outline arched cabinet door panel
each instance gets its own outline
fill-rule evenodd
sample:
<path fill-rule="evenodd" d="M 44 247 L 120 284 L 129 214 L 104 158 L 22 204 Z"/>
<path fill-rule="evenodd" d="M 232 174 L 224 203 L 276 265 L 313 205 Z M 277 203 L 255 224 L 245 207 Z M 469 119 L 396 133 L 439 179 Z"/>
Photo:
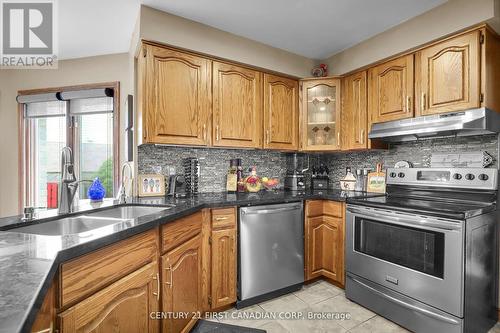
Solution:
<path fill-rule="evenodd" d="M 261 121 L 262 107 L 262 73 L 251 69 L 219 62 L 213 62 L 213 134 L 212 141 L 214 146 L 229 147 L 256 148 L 261 147 L 261 141 L 262 125 Z"/>
<path fill-rule="evenodd" d="M 159 285 L 158 266 L 157 262 L 153 262 L 128 275 L 70 308 L 59 315 L 61 331 L 65 333 L 71 333 L 90 332 L 94 333 L 117 332 L 131 333 L 136 332 L 143 332 L 154 333 L 159 332 L 159 321 L 150 318 L 150 313 L 159 311 Z"/>
<path fill-rule="evenodd" d="M 413 117 L 414 113 L 414 74 L 414 55 L 412 54 L 382 64 L 369 69 L 369 102 L 368 106 L 369 112 L 369 123 L 377 123 L 407 118 Z"/>
<path fill-rule="evenodd" d="M 146 50 L 146 67 L 143 82 L 145 92 L 143 99 L 142 107 L 148 109 L 142 111 L 146 119 L 142 120 L 147 143 L 171 144 L 209 145 L 209 126 L 208 121 L 211 110 L 211 61 L 201 57 L 164 48 L 147 45 Z"/>
<path fill-rule="evenodd" d="M 445 41 L 419 51 L 416 55 L 416 71 L 417 115 L 427 115 L 461 110 L 480 107 L 480 31 L 475 31 Z"/>
<path fill-rule="evenodd" d="M 162 320 L 162 331 L 175 333 L 188 331 L 197 321 L 196 312 L 201 311 L 202 297 L 202 239 L 199 233 L 196 236 L 174 248 L 161 257 L 162 280 L 162 307 L 163 311 L 174 313 L 185 313 L 189 315 L 183 318 L 169 318 Z"/>

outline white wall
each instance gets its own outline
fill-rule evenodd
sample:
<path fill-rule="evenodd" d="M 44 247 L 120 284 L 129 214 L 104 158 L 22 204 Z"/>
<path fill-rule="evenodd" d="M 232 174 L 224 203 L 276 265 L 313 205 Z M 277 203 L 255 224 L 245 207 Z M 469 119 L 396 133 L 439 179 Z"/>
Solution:
<path fill-rule="evenodd" d="M 375 36 L 322 61 L 328 64 L 331 74 L 343 74 L 413 48 L 444 36 L 486 21 L 496 27 L 500 26 L 498 14 L 495 18 L 495 11 L 499 12 L 500 0 L 450 0 L 446 3 Z"/>
<path fill-rule="evenodd" d="M 314 65 L 314 60 L 276 48 L 242 37 L 190 20 L 145 6 L 141 6 L 140 17 L 140 38 L 167 44 L 251 65 L 299 77 L 308 77 Z"/>
<path fill-rule="evenodd" d="M 18 90 L 44 88 L 116 81 L 120 81 L 121 111 L 121 129 L 124 129 L 125 113 L 125 102 L 127 94 L 132 90 L 129 72 L 129 55 L 125 53 L 60 61 L 58 70 L 18 70 L 12 69 L 0 70 L 0 217 L 18 214 L 18 192 L 19 188 L 18 165 L 18 115 L 16 98 Z M 122 145 L 122 156 L 124 150 Z"/>

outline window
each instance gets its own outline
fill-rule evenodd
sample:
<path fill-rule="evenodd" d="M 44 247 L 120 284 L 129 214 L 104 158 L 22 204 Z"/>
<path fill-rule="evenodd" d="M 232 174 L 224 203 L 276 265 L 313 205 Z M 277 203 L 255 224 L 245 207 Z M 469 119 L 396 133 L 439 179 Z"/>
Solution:
<path fill-rule="evenodd" d="M 23 134 L 22 150 L 22 158 L 23 181 L 21 185 L 22 205 L 27 206 L 57 208 L 57 198 L 60 179 L 61 159 L 61 149 L 68 145 L 72 150 L 77 180 L 93 180 L 98 176 L 106 190 L 106 197 L 113 197 L 118 173 L 114 157 L 118 155 L 118 136 L 116 130 L 119 119 L 116 107 L 116 94 L 118 83 L 110 86 L 91 86 L 87 89 L 74 90 L 70 89 L 51 89 L 51 93 L 35 94 L 23 92 L 18 98 L 22 113 L 21 130 Z M 90 182 L 80 182 L 77 199 L 87 199 L 87 192 Z"/>

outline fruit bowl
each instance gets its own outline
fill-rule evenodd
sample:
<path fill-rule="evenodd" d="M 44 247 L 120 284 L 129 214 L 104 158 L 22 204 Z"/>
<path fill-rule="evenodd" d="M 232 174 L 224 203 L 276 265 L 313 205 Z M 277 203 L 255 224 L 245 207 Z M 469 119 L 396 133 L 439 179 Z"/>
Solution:
<path fill-rule="evenodd" d="M 276 189 L 276 188 L 279 184 L 279 179 L 276 178 L 272 178 L 268 179 L 264 178 L 262 180 L 262 184 L 266 189 L 270 191 Z"/>

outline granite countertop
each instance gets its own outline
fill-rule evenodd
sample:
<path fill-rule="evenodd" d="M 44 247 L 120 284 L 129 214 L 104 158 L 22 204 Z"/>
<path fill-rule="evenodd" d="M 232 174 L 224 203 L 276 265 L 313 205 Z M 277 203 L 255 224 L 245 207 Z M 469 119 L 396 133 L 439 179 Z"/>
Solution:
<path fill-rule="evenodd" d="M 102 247 L 193 213 L 204 208 L 231 206 L 242 206 L 301 201 L 311 199 L 324 199 L 336 201 L 344 201 L 349 197 L 357 197 L 376 196 L 381 194 L 358 192 L 345 192 L 339 190 L 305 191 L 300 193 L 276 191 L 253 193 L 205 193 L 194 197 L 179 199 L 161 197 L 143 198 L 136 198 L 126 204 L 133 204 L 155 206 L 165 206 L 166 210 L 78 234 L 51 236 L 19 233 L 9 229 L 29 224 L 21 221 L 21 215 L 0 219 L 0 245 L 0 332 L 29 332 L 38 311 L 60 263 L 95 250 Z M 91 205 L 80 207 L 80 211 L 69 215 L 82 215 L 86 209 L 104 209 L 119 205 L 111 200 L 99 205 Z M 43 214 L 43 218 L 30 223 L 41 223 L 60 218 L 55 212 Z M 177 206 L 167 209 L 172 203 Z"/>

